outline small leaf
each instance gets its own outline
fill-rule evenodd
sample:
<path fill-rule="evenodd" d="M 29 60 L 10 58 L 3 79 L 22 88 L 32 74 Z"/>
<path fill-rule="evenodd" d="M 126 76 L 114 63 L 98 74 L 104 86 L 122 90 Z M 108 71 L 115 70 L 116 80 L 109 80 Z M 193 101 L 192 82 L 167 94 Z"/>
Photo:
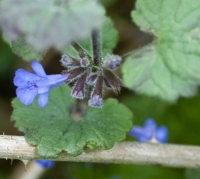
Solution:
<path fill-rule="evenodd" d="M 13 102 L 14 110 L 11 119 L 16 121 L 15 126 L 21 131 L 25 133 L 25 137 L 27 142 L 32 145 L 37 145 L 37 151 L 41 158 L 57 158 L 61 152 L 64 151 L 71 155 L 76 156 L 82 153 L 85 147 L 95 149 L 98 147 L 105 149 L 111 148 L 115 142 L 123 140 L 126 136 L 126 132 L 130 130 L 132 126 L 131 122 L 132 114 L 124 105 L 120 104 L 114 99 L 109 99 L 105 101 L 102 109 L 90 107 L 87 108 L 87 114 L 81 119 L 77 121 L 73 120 L 70 116 L 70 110 L 74 103 L 74 99 L 70 98 L 70 93 L 71 89 L 65 85 L 52 90 L 49 98 L 49 102 L 45 108 L 40 108 L 38 105 L 36 100 L 29 106 L 25 106 L 16 98 Z"/>
<path fill-rule="evenodd" d="M 36 51 L 31 45 L 27 44 L 24 38 L 22 37 L 20 37 L 16 40 L 11 42 L 11 46 L 14 53 L 20 57 L 22 57 L 22 59 L 26 61 L 30 61 L 34 59 L 38 60 L 42 60 L 42 59 L 44 55 L 44 53 Z"/>
<path fill-rule="evenodd" d="M 70 0 L 66 1 L 60 0 L 36 0 L 32 1 L 22 0 L 3 0 L 0 5 L 0 26 L 2 27 L 4 35 L 10 40 L 16 40 L 19 36 L 24 35 L 27 42 L 28 43 L 38 50 L 45 50 L 52 46 L 60 50 L 70 43 L 73 40 L 79 40 L 84 38 L 90 33 L 92 29 L 97 28 L 101 26 L 104 13 L 104 8 L 91 0 Z"/>
<path fill-rule="evenodd" d="M 173 102 L 180 96 L 189 97 L 194 95 L 197 91 L 197 87 L 200 83 L 200 75 L 199 71 L 200 61 L 200 35 L 199 37 L 200 29 L 200 24 L 199 22 L 200 12 L 197 7 L 200 7 L 200 1 L 193 0 L 189 1 L 185 0 L 177 0 L 171 1 L 165 0 L 161 1 L 153 0 L 150 1 L 146 0 L 138 0 L 136 6 L 136 11 L 131 12 L 134 20 L 141 28 L 141 29 L 151 33 L 157 37 L 154 43 L 146 47 L 139 50 L 135 53 L 129 56 L 122 67 L 123 76 L 125 85 L 139 93 L 145 94 L 151 96 L 157 96 L 167 101 Z"/>

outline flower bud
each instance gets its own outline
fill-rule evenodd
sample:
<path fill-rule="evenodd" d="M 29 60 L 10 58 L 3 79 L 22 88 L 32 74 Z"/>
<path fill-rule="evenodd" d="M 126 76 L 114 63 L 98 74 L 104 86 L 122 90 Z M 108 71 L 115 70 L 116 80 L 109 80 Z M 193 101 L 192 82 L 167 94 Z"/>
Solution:
<path fill-rule="evenodd" d="M 88 102 L 89 107 L 90 106 L 97 107 L 101 108 L 103 104 L 102 100 L 103 92 L 103 76 L 101 75 L 99 75 L 96 82 L 95 86 L 90 99 Z"/>
<path fill-rule="evenodd" d="M 79 61 L 67 55 L 63 55 L 60 61 L 63 66 L 66 67 L 75 67 L 79 66 Z"/>
<path fill-rule="evenodd" d="M 121 61 L 121 57 L 117 55 L 111 55 L 107 54 L 104 59 L 104 64 L 103 62 L 104 67 L 111 69 L 114 69 L 118 67 L 119 65 L 120 67 Z"/>
<path fill-rule="evenodd" d="M 79 52 L 80 62 L 80 66 L 82 67 L 86 67 L 90 65 L 90 62 L 86 54 L 84 53 L 86 52 L 81 51 Z"/>

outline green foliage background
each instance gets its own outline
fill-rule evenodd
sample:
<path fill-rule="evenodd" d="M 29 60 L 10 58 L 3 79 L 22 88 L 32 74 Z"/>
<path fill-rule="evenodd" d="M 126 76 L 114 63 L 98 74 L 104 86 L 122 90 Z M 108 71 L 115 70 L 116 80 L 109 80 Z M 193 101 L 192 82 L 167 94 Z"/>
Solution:
<path fill-rule="evenodd" d="M 129 90 L 123 89 L 120 95 L 117 97 L 119 101 L 130 109 L 134 114 L 134 125 L 142 125 L 147 118 L 154 118 L 159 125 L 166 125 L 169 130 L 169 143 L 193 145 L 200 145 L 200 132 L 199 128 L 200 124 L 200 94 L 197 90 L 197 94 L 191 98 L 180 98 L 173 104 L 167 103 L 155 97 L 148 97 L 143 95 L 139 95 Z M 120 164 L 102 164 L 80 163 L 56 162 L 55 168 L 47 171 L 44 176 L 40 177 L 43 179 L 55 178 L 68 179 L 94 179 L 92 178 L 99 179 L 148 179 L 161 178 L 166 179 L 170 178 L 183 179 L 195 179 L 200 178 L 200 174 L 199 170 L 187 169 L 180 169 L 155 166 L 122 165 Z M 13 123 L 10 123 L 11 105 L 10 103 L 11 99 L 15 97 L 15 88 L 13 87 L 12 80 L 15 70 L 20 67 L 29 70 L 30 64 L 25 63 L 13 54 L 9 46 L 1 38 L 0 43 L 0 133 L 3 133 L 15 135 L 24 135 L 12 127 Z M 110 14 L 115 21 L 115 23 L 120 35 L 120 40 L 115 52 L 121 55 L 137 47 L 150 42 L 150 37 L 146 34 L 138 30 L 135 25 L 130 22 L 130 12 L 133 7 L 133 1 L 127 0 L 127 3 L 116 1 L 108 4 L 108 14 Z M 62 69 L 58 61 L 61 55 L 54 51 L 51 51 L 51 58 L 47 55 L 42 63 L 43 63 L 47 72 L 52 74 L 55 73 L 59 73 Z M 11 174 L 21 163 L 15 161 L 13 166 L 10 167 L 10 161 L 0 160 L 0 178 L 5 179 L 9 178 Z M 127 140 L 135 140 L 132 138 L 127 136 Z M 195 6 L 196 1 L 193 1 Z M 125 33 L 124 29 L 128 30 Z"/>

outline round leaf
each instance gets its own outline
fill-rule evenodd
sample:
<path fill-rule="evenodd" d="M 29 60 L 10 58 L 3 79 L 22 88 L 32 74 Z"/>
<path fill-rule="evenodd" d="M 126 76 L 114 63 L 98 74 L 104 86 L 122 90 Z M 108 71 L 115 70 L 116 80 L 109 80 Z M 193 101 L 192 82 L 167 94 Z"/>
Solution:
<path fill-rule="evenodd" d="M 14 110 L 11 119 L 17 122 L 15 124 L 19 130 L 24 132 L 26 140 L 29 144 L 37 145 L 37 151 L 40 156 L 44 158 L 57 158 L 61 152 L 64 151 L 71 155 L 76 156 L 82 153 L 85 147 L 92 149 L 100 148 L 107 149 L 111 148 L 115 142 L 125 139 L 126 133 L 132 128 L 132 121 L 131 123 L 132 114 L 128 108 L 121 104 L 118 104 L 117 100 L 111 99 L 106 100 L 102 109 L 90 107 L 87 108 L 87 114 L 82 119 L 77 121 L 72 119 L 70 116 L 70 110 L 75 100 L 70 97 L 71 89 L 65 85 L 62 86 L 54 89 L 51 92 L 48 104 L 45 108 L 40 108 L 36 100 L 29 107 L 25 106 L 16 99 L 13 102 Z"/>

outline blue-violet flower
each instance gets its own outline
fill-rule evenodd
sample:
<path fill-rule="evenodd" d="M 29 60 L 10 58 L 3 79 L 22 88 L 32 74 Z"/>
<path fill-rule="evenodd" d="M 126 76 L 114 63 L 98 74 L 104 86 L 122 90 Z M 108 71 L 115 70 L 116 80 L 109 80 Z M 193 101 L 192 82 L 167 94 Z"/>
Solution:
<path fill-rule="evenodd" d="M 28 105 L 30 105 L 33 101 L 36 96 L 39 95 L 38 102 L 41 107 L 43 107 L 47 104 L 48 100 L 49 91 L 53 88 L 54 88 L 63 84 L 66 79 L 68 78 L 69 74 L 46 75 L 46 74 L 41 64 L 35 60 L 33 60 L 31 66 L 32 64 L 32 68 L 35 73 L 35 74 L 29 72 L 23 69 L 18 69 L 15 74 L 14 81 L 14 85 L 17 86 L 16 93 L 17 96 L 23 104 Z"/>
<path fill-rule="evenodd" d="M 138 126 L 134 126 L 128 133 L 130 135 L 133 137 L 134 137 L 140 142 L 145 142 L 149 141 L 154 142 L 166 143 L 168 138 L 168 130 L 166 126 L 163 126 L 157 127 L 157 125 L 153 119 L 147 119 L 143 127 Z"/>
<path fill-rule="evenodd" d="M 35 162 L 41 166 L 43 168 L 53 168 L 55 163 L 54 161 L 50 160 L 36 160 Z"/>
<path fill-rule="evenodd" d="M 111 69 L 115 69 L 120 66 L 122 60 L 120 56 L 116 55 L 113 55 L 107 54 L 104 59 L 103 61 L 103 65 L 107 68 Z"/>

